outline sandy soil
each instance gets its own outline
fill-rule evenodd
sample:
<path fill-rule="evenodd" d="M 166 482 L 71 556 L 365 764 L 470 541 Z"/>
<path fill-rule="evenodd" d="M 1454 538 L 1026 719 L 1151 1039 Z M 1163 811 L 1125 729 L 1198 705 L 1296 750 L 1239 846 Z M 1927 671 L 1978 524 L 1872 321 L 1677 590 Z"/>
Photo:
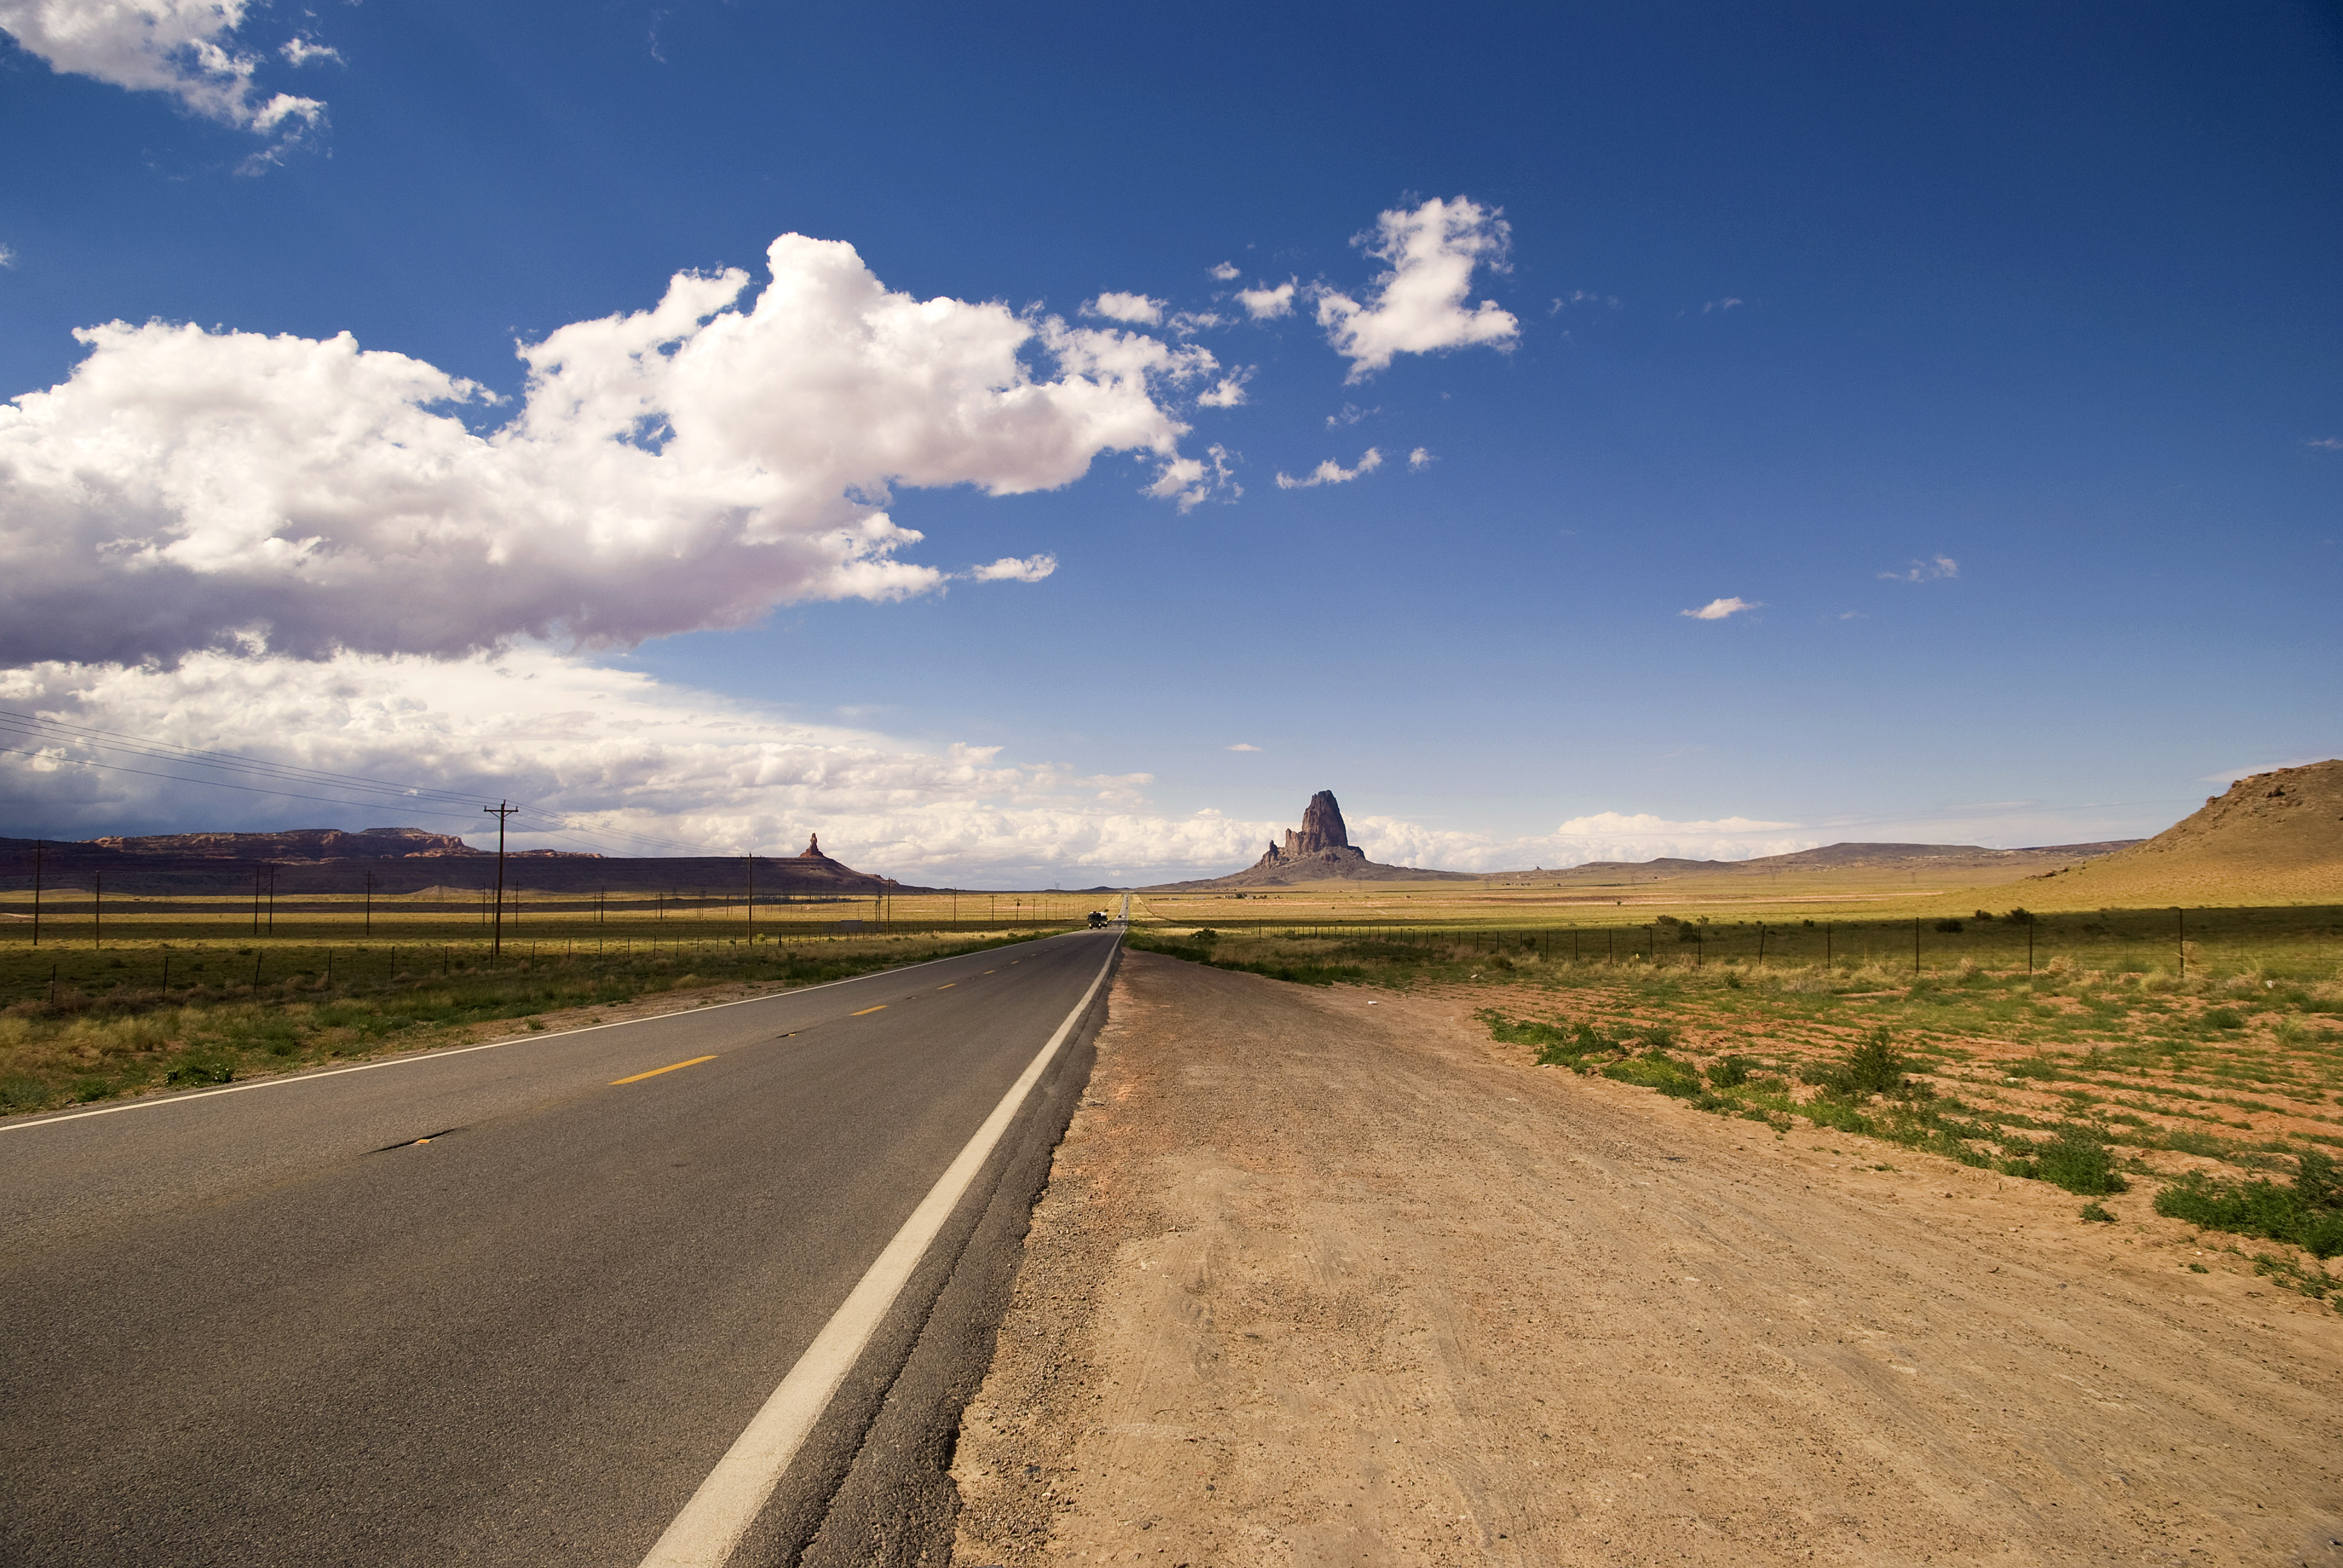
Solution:
<path fill-rule="evenodd" d="M 1490 1042 L 1458 1001 L 1295 987 L 1132 953 L 1120 974 L 1091 1089 L 1060 1152 L 989 1378 L 967 1413 L 953 1471 L 963 1499 L 957 1561 L 970 1564 L 1133 1561 L 1166 1564 L 1540 1563 L 2343 1563 L 2343 1316 L 2281 1291 L 2122 1197 L 2119 1224 L 2085 1225 L 2067 1193 L 1827 1134 L 1791 1135 L 1700 1113 L 1644 1090 L 1527 1065 L 1527 1051 Z"/>

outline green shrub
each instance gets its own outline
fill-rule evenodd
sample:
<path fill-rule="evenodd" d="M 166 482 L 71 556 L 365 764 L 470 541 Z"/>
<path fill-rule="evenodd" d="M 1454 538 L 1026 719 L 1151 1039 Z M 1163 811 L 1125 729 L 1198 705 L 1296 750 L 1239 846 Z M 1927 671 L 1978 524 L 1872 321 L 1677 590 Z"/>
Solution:
<path fill-rule="evenodd" d="M 1748 1082 L 1751 1075 L 1749 1058 L 1736 1054 L 1727 1054 L 1708 1066 L 1706 1075 L 1711 1084 L 1720 1089 L 1742 1087 Z"/>
<path fill-rule="evenodd" d="M 172 1086 L 191 1086 L 226 1084 L 233 1081 L 235 1071 L 233 1060 L 223 1057 L 189 1055 L 173 1066 L 166 1074 L 166 1083 Z"/>
<path fill-rule="evenodd" d="M 2220 1030 L 2236 1030 L 2243 1027 L 2243 1019 L 2235 1010 L 2225 1007 L 2211 1009 L 2203 1015 L 2202 1021 L 2205 1027 Z"/>
<path fill-rule="evenodd" d="M 1660 1051 L 1609 1063 L 1600 1069 L 1603 1076 L 1620 1081 L 1636 1084 L 1675 1097 L 1692 1099 L 1703 1094 L 1701 1081 L 1691 1067 Z"/>
<path fill-rule="evenodd" d="M 2111 1194 L 2127 1190 L 2128 1183 L 2115 1169 L 2114 1158 L 2103 1133 L 2097 1129 L 2083 1123 L 2066 1123 L 2048 1141 L 2030 1146 L 2026 1152 L 2004 1162 L 2003 1169 L 2010 1174 L 2045 1181 L 2075 1193 L 2087 1196 Z"/>
<path fill-rule="evenodd" d="M 1934 928 L 1936 931 L 1946 933 L 1960 933 L 1964 929 L 1963 921 L 1956 918 L 1946 918 L 1936 920 Z"/>
<path fill-rule="evenodd" d="M 2084 1205 L 2079 1215 L 2084 1221 L 2097 1222 L 2115 1222 L 2117 1216 L 2095 1200 Z"/>
<path fill-rule="evenodd" d="M 2156 1211 L 2206 1229 L 2261 1237 L 2301 1246 L 2321 1260 L 2343 1252 L 2343 1206 L 2338 1206 L 2334 1161 L 2323 1153 L 2309 1151 L 2299 1160 L 2295 1181 L 2283 1186 L 2264 1177 L 2242 1182 L 2218 1182 L 2199 1172 L 2189 1172 L 2166 1187 L 2156 1198 Z"/>
<path fill-rule="evenodd" d="M 1886 1029 L 1875 1030 L 1855 1047 L 1845 1060 L 1818 1076 L 1808 1076 L 1809 1082 L 1818 1082 L 1827 1094 L 1854 1101 L 1892 1092 L 1904 1085 L 1907 1060 L 1896 1050 Z"/>

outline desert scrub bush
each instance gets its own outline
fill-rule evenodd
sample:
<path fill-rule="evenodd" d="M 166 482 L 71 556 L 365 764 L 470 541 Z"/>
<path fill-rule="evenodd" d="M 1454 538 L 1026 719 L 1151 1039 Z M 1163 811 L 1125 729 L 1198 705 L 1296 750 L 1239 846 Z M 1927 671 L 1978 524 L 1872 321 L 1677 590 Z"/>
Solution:
<path fill-rule="evenodd" d="M 2103 1131 L 2087 1124 L 2070 1122 L 2061 1126 L 2051 1140 L 2027 1146 L 2025 1154 L 2003 1160 L 1999 1168 L 2006 1174 L 2044 1181 L 2078 1195 L 2094 1196 L 2116 1193 L 2128 1190 L 2128 1182 L 2116 1168 L 2115 1158 Z"/>
<path fill-rule="evenodd" d="M 1705 1071 L 1710 1083 L 1719 1089 L 1739 1088 L 1748 1084 L 1752 1076 L 1750 1058 L 1738 1054 L 1727 1054 L 1712 1062 Z"/>
<path fill-rule="evenodd" d="M 1825 1097 L 1859 1101 L 1872 1096 L 1895 1092 L 1906 1083 L 1907 1059 L 1895 1048 L 1889 1030 L 1883 1028 L 1871 1030 L 1840 1062 L 1819 1069 L 1805 1069 L 1806 1081 L 1820 1088 Z"/>
<path fill-rule="evenodd" d="M 2323 1268 L 2305 1268 L 2298 1261 L 2273 1254 L 2255 1254 L 2255 1273 L 2288 1289 L 2296 1291 L 2314 1300 L 2328 1300 L 2332 1295 L 2335 1310 L 2343 1313 L 2343 1277 L 2338 1277 Z"/>
<path fill-rule="evenodd" d="M 2200 1172 L 2190 1172 L 2174 1181 L 2157 1194 L 2154 1207 L 2158 1213 L 2211 1230 L 2292 1243 L 2324 1260 L 2343 1251 L 2343 1189 L 2333 1157 L 2317 1150 L 2299 1154 L 2294 1181 L 2284 1186 L 2265 1177 L 2240 1182 L 2217 1181 Z"/>
<path fill-rule="evenodd" d="M 1694 1099 L 1704 1093 L 1699 1075 L 1692 1067 L 1657 1050 L 1650 1053 L 1607 1063 L 1600 1069 L 1602 1075 L 1618 1081 L 1640 1085 L 1676 1098 Z"/>

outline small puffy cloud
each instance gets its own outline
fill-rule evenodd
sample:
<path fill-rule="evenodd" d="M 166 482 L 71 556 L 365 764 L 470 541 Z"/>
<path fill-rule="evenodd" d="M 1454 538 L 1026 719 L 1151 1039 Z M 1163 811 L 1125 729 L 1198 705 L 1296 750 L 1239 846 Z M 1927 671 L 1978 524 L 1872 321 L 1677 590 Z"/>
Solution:
<path fill-rule="evenodd" d="M 1223 408 L 1238 407 L 1247 401 L 1244 386 L 1253 373 L 1250 367 L 1239 370 L 1222 378 L 1211 388 L 1198 396 L 1196 402 L 1202 407 Z"/>
<path fill-rule="evenodd" d="M 1598 295 L 1585 290 L 1576 290 L 1567 297 L 1556 297 L 1550 302 L 1549 315 L 1555 315 L 1569 307 L 1584 305 L 1600 305 L 1615 311 L 1622 307 L 1617 296 Z"/>
<path fill-rule="evenodd" d="M 1379 468 L 1383 460 L 1379 448 L 1370 447 L 1353 467 L 1345 470 L 1333 459 L 1323 460 L 1305 477 L 1297 479 L 1281 471 L 1275 477 L 1275 482 L 1282 489 L 1296 489 L 1351 482 Z"/>
<path fill-rule="evenodd" d="M 0 404 L 0 665 L 36 658 L 167 661 L 205 648 L 255 648 L 320 658 L 338 648 L 450 656 L 530 637 L 601 647 L 749 622 L 779 602 L 855 598 L 885 600 L 937 588 L 946 574 L 900 557 L 921 538 L 885 511 L 891 487 L 970 485 L 996 497 L 1059 488 L 1082 477 L 1099 453 L 1141 451 L 1178 468 L 1183 498 L 1204 475 L 1177 449 L 1185 429 L 1158 396 L 1219 367 L 1205 350 L 945 297 L 922 300 L 885 288 L 849 245 L 788 234 L 768 250 L 771 283 L 746 305 L 747 273 L 678 274 L 654 308 L 566 326 L 518 351 L 528 370 L 527 392 L 502 427 L 477 432 L 464 416 L 494 401 L 481 387 L 421 361 L 355 343 L 119 321 L 79 333 L 90 351 L 65 383 Z"/>
<path fill-rule="evenodd" d="M 1451 202 L 1433 197 L 1413 210 L 1394 209 L 1381 214 L 1373 235 L 1362 239 L 1369 255 L 1389 265 L 1373 281 L 1364 302 L 1328 288 L 1318 296 L 1317 318 L 1336 351 L 1353 362 L 1349 379 L 1355 383 L 1386 367 L 1397 353 L 1430 353 L 1476 345 L 1508 347 L 1519 337 L 1517 318 L 1489 299 L 1466 308 L 1473 271 L 1483 266 L 1502 270 L 1511 231 L 1498 212 L 1461 196 Z"/>
<path fill-rule="evenodd" d="M 1291 315 L 1298 286 L 1292 281 L 1272 287 L 1262 287 L 1237 291 L 1236 297 L 1254 321 L 1272 319 Z"/>
<path fill-rule="evenodd" d="M 297 66 L 317 63 L 345 64 L 337 49 L 330 46 L 315 45 L 297 37 L 289 40 L 280 47 L 279 53 L 291 64 Z"/>
<path fill-rule="evenodd" d="M 1154 483 L 1145 492 L 1154 498 L 1174 500 L 1183 515 L 1209 500 L 1232 501 L 1243 494 L 1242 486 L 1233 481 L 1227 449 L 1217 443 L 1208 447 L 1203 457 L 1176 457 L 1165 463 Z"/>
<path fill-rule="evenodd" d="M 1258 746 L 1248 743 L 1237 743 L 1225 748 L 1231 752 L 1258 752 L 1262 749 Z"/>
<path fill-rule="evenodd" d="M 13 248 L 4 244 L 0 244 L 0 268 L 13 266 L 17 255 Z"/>
<path fill-rule="evenodd" d="M 249 0 L 0 0 L 0 29 L 56 72 L 85 76 L 125 88 L 169 94 L 192 112 L 236 127 L 294 139 L 323 120 L 326 106 L 316 99 L 264 92 L 254 80 L 261 60 L 236 48 L 234 36 L 244 21 Z M 299 63 L 295 45 L 310 55 L 333 53 L 295 41 L 285 47 L 287 57 Z"/>
<path fill-rule="evenodd" d="M 2331 437 L 2307 440 L 2304 444 L 2314 448 L 2333 451 L 2343 450 L 2343 438 Z"/>
<path fill-rule="evenodd" d="M 1157 325 L 1162 322 L 1165 303 L 1139 294 L 1105 292 L 1082 307 L 1083 314 L 1139 325 Z"/>
<path fill-rule="evenodd" d="M 1208 269 L 1211 276 L 1217 280 L 1224 282 L 1234 281 L 1240 275 L 1240 269 L 1232 263 L 1225 261 Z"/>
<path fill-rule="evenodd" d="M 1419 446 L 1412 450 L 1408 458 L 1408 467 L 1413 471 L 1420 471 L 1427 467 L 1438 459 L 1425 448 Z"/>
<path fill-rule="evenodd" d="M 1705 302 L 1701 307 L 1701 314 L 1720 313 L 1743 306 L 1745 302 L 1739 297 L 1727 297 Z"/>
<path fill-rule="evenodd" d="M 1183 311 L 1170 316 L 1163 324 L 1170 329 L 1184 337 L 1223 326 L 1224 318 L 1215 312 L 1194 312 Z"/>
<path fill-rule="evenodd" d="M 1876 574 L 1880 579 L 1913 583 L 1957 578 L 1959 574 L 1956 561 L 1947 556 L 1938 555 L 1927 560 L 1915 560 L 1906 569 L 1885 571 Z"/>
<path fill-rule="evenodd" d="M 1371 416 L 1381 412 L 1380 407 L 1363 409 L 1354 405 L 1347 404 L 1336 413 L 1326 417 L 1326 427 L 1331 429 L 1353 425 Z"/>
<path fill-rule="evenodd" d="M 1708 621 L 1721 620 L 1737 613 L 1763 607 L 1759 601 L 1748 601 L 1737 597 L 1717 598 L 1698 608 L 1681 610 L 1679 616 Z"/>
<path fill-rule="evenodd" d="M 1037 582 L 1053 574 L 1058 563 L 1054 555 L 1044 553 L 1027 558 L 1003 557 L 991 563 L 972 568 L 967 575 L 976 581 L 998 581 Z"/>

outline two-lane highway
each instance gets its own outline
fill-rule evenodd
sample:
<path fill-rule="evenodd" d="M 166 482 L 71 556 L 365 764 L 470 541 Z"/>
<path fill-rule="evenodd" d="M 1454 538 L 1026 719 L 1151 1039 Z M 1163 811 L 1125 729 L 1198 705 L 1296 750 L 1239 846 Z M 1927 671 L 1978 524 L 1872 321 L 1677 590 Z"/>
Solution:
<path fill-rule="evenodd" d="M 772 1452 L 742 1437 L 854 1296 L 865 1337 L 820 1341 L 853 1372 L 749 1540 L 750 1551 L 795 1551 L 808 1537 L 1006 1170 L 1036 1171 L 1088 1070 L 1081 1028 L 1100 1012 L 1117 933 L 1076 934 L 740 1003 L 116 1108 L 0 1124 L 0 1560 L 33 1563 L 639 1563 L 665 1534 L 679 1563 L 739 1533 L 671 1531 L 687 1504 L 755 1513 L 763 1493 L 709 1478 Z M 900 1296 L 856 1290 L 890 1255 L 918 1265 Z M 949 1212 L 936 1241 L 896 1241 L 918 1214 Z M 977 1176 L 964 1196 L 933 1191 L 958 1159 Z M 972 1136 L 1006 1112 L 999 1148 L 970 1150 Z"/>

